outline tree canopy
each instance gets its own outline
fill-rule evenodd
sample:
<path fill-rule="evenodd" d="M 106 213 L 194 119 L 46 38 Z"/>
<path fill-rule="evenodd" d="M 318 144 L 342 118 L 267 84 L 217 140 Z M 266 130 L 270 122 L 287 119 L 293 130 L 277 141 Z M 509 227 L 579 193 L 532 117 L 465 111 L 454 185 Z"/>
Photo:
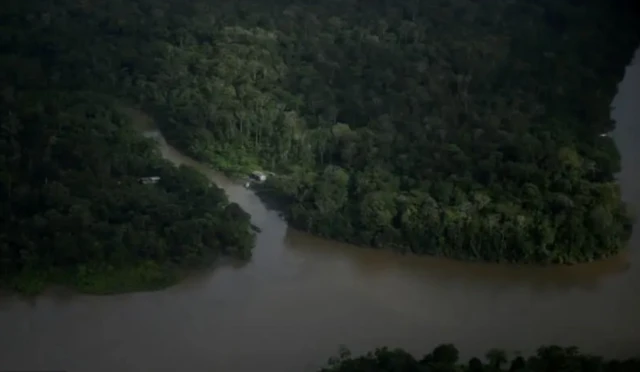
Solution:
<path fill-rule="evenodd" d="M 84 291 L 103 293 L 157 288 L 174 282 L 184 269 L 200 267 L 224 255 L 245 259 L 250 257 L 253 241 L 248 215 L 235 204 L 229 204 L 224 192 L 195 170 L 185 167 L 177 168 L 161 158 L 153 141 L 142 137 L 134 128 L 130 117 L 115 100 L 90 90 L 81 90 L 58 71 L 67 68 L 66 59 L 77 51 L 64 49 L 60 54 L 29 48 L 48 42 L 70 43 L 68 29 L 61 25 L 49 33 L 37 34 L 36 25 L 46 26 L 49 15 L 40 12 L 35 23 L 33 13 L 10 13 L 18 8 L 1 9 L 2 38 L 0 105 L 0 251 L 0 284 L 22 292 L 35 293 L 52 283 L 70 285 Z M 23 38 L 22 29 L 17 28 L 21 22 L 32 23 L 25 34 L 36 33 L 35 38 Z M 158 177 L 156 184 L 141 184 L 140 177 Z M 58 44 L 50 44 L 48 49 L 65 47 Z"/>
<path fill-rule="evenodd" d="M 156 151 L 156 144 L 139 136 L 127 118 L 123 116 L 109 100 L 84 93 L 67 93 L 59 90 L 37 91 L 22 90 L 0 100 L 7 110 L 2 119 L 0 177 L 1 230 L 0 235 L 0 272 L 4 282 L 22 291 L 37 291 L 50 281 L 71 284 L 86 291 L 107 292 L 129 289 L 144 289 L 173 282 L 178 268 L 198 267 L 224 254 L 248 259 L 253 244 L 248 215 L 229 203 L 224 192 L 190 167 L 177 168 L 160 158 Z M 142 185 L 138 178 L 147 176 L 159 177 L 158 184 Z"/>
<path fill-rule="evenodd" d="M 518 356 L 510 360 L 504 351 L 497 349 L 490 350 L 486 353 L 484 361 L 476 357 L 472 358 L 466 363 L 460 361 L 458 351 L 453 344 L 444 344 L 437 347 L 430 353 L 419 359 L 401 349 L 380 348 L 361 356 L 355 357 L 344 347 L 338 357 L 331 358 L 327 367 L 323 368 L 318 372 L 634 372 L 640 370 L 640 359 L 616 360 L 608 360 L 604 358 L 582 353 L 575 347 L 546 346 L 539 348 L 536 354 L 528 358 Z"/>
<path fill-rule="evenodd" d="M 324 236 L 358 244 L 472 260 L 569 263 L 603 258 L 621 250 L 632 227 L 613 176 L 619 169 L 619 155 L 610 137 L 600 135 L 614 129 L 608 107 L 640 36 L 633 2 L 596 0 L 526 0 L 479 2 L 474 0 L 274 1 L 133 0 L 127 1 L 25 0 L 4 5 L 0 11 L 2 102 L 2 219 L 0 262 L 3 278 L 51 269 L 83 273 L 127 266 L 180 264 L 198 261 L 203 255 L 230 252 L 249 255 L 248 217 L 228 205 L 223 194 L 189 169 L 176 170 L 159 160 L 150 143 L 137 137 L 108 95 L 142 107 L 156 118 L 170 142 L 190 155 L 231 173 L 263 168 L 275 172 L 260 192 L 279 201 L 291 225 Z M 136 184 L 135 178 L 160 174 L 162 181 L 153 186 Z"/>
<path fill-rule="evenodd" d="M 594 0 L 479 2 L 471 0 L 443 1 L 325 1 L 315 2 L 289 1 L 264 4 L 256 1 L 175 4 L 138 2 L 116 20 L 108 18 L 115 35 L 106 40 L 113 50 L 130 50 L 109 64 L 122 66 L 118 80 L 126 82 L 126 90 L 167 117 L 162 127 L 175 146 L 228 172 L 263 167 L 277 172 L 261 193 L 278 200 L 292 226 L 328 237 L 363 245 L 474 260 L 553 263 L 588 261 L 615 254 L 625 245 L 632 227 L 613 176 L 619 169 L 619 155 L 608 133 L 614 127 L 608 108 L 625 67 L 640 39 L 636 19 L 628 3 Z"/>

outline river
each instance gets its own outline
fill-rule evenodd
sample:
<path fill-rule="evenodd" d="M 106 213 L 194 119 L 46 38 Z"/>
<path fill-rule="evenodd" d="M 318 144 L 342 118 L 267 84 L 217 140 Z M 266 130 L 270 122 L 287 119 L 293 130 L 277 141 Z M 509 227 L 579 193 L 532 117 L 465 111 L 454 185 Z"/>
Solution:
<path fill-rule="evenodd" d="M 529 353 L 542 344 L 577 345 L 584 350 L 614 357 L 630 356 L 640 348 L 640 226 L 636 226 L 629 251 L 614 259 L 580 266 L 540 268 L 454 262 L 443 259 L 402 256 L 389 252 L 360 248 L 317 238 L 288 228 L 276 212 L 269 211 L 252 192 L 184 156 L 166 144 L 157 131 L 148 126 L 146 134 L 160 136 L 162 154 L 172 162 L 190 164 L 208 175 L 251 215 L 254 224 L 261 228 L 252 260 L 241 267 L 222 266 L 208 271 L 163 291 L 109 296 L 88 296 L 62 292 L 49 293 L 29 302 L 15 298 L 0 299 L 0 369 L 44 370 L 63 369 L 70 372 L 215 371 L 253 372 L 257 371 L 302 372 L 315 370 L 344 343 L 357 354 L 381 345 L 401 346 L 412 352 L 423 353 L 442 342 L 455 342 L 464 356 L 481 355 L 492 346 Z M 640 49 L 633 64 L 629 66 L 614 103 L 613 117 L 619 122 L 613 135 L 621 152 L 623 169 L 619 177 L 625 200 L 633 210 L 640 211 L 640 104 Z"/>

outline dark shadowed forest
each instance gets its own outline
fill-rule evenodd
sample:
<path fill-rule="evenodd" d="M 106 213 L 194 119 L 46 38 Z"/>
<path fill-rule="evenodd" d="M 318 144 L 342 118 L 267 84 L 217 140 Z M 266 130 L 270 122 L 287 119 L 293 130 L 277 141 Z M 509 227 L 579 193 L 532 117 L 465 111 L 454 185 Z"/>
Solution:
<path fill-rule="evenodd" d="M 127 118 L 117 111 L 112 102 L 94 94 L 48 89 L 28 89 L 13 86 L 5 89 L 1 101 L 5 110 L 0 137 L 2 203 L 0 247 L 0 272 L 5 283 L 23 292 L 39 292 L 47 282 L 70 284 L 82 290 L 101 293 L 114 291 L 146 289 L 174 282 L 178 268 L 195 268 L 211 262 L 219 256 L 228 254 L 243 258 L 250 257 L 252 242 L 248 216 L 236 204 L 229 204 L 222 190 L 210 184 L 206 178 L 190 168 L 176 168 L 158 156 L 155 143 L 139 136 Z M 159 183 L 151 185 L 141 184 L 137 179 L 145 176 L 160 177 Z"/>
<path fill-rule="evenodd" d="M 640 360 L 606 360 L 600 357 L 584 354 L 574 347 L 563 348 L 556 346 L 549 346 L 541 347 L 535 355 L 527 358 L 520 356 L 510 359 L 504 351 L 496 349 L 489 350 L 486 354 L 484 363 L 480 358 L 472 358 L 466 363 L 460 363 L 458 351 L 452 344 L 444 344 L 437 347 L 430 353 L 420 359 L 416 359 L 404 350 L 399 349 L 391 350 L 387 348 L 378 349 L 365 355 L 357 357 L 352 356 L 348 350 L 342 350 L 339 356 L 331 359 L 328 367 L 323 368 L 320 372 L 489 372 L 635 372 L 640 370 Z"/>

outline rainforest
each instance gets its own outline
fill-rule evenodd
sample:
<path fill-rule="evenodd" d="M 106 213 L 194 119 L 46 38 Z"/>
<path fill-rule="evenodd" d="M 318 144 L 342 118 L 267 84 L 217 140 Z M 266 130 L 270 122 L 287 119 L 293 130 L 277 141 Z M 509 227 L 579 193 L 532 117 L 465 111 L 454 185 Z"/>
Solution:
<path fill-rule="evenodd" d="M 609 134 L 617 124 L 610 117 L 610 103 L 640 37 L 638 2 L 595 0 L 523 0 L 501 1 L 453 0 L 238 1 L 164 0 L 22 0 L 2 5 L 0 14 L 0 288 L 37 295 L 50 285 L 65 285 L 84 292 L 104 294 L 165 288 L 188 272 L 227 258 L 244 261 L 251 258 L 255 240 L 248 213 L 227 198 L 224 191 L 195 169 L 163 160 L 156 143 L 138 133 L 132 109 L 151 115 L 169 142 L 183 153 L 239 179 L 258 169 L 271 174 L 265 183 L 253 185 L 257 193 L 280 210 L 291 226 L 320 236 L 369 247 L 465 260 L 544 264 L 585 262 L 612 256 L 624 248 L 631 232 L 631 214 L 622 202 L 615 176 L 621 166 L 618 152 Z M 584 353 L 573 347 L 543 346 L 532 357 L 513 356 L 495 348 L 465 363 L 452 343 L 441 345 L 419 359 L 401 349 L 382 348 L 357 357 L 344 350 L 322 372 L 388 371 L 399 372 L 623 372 L 640 370 L 639 360 L 609 360 Z M 21 322 L 30 309 L 18 308 Z"/>
<path fill-rule="evenodd" d="M 321 236 L 360 245 L 471 260 L 531 263 L 577 263 L 611 256 L 623 249 L 631 231 L 630 215 L 622 203 L 614 175 L 619 169 L 619 155 L 608 133 L 614 128 L 609 106 L 625 67 L 640 39 L 636 10 L 631 3 L 594 0 L 489 2 L 404 0 L 400 1 L 294 2 L 160 2 L 110 3 L 108 11 L 76 6 L 78 26 L 96 36 L 84 44 L 86 57 L 66 68 L 82 71 L 76 79 L 119 92 L 156 113 L 170 142 L 190 155 L 230 174 L 245 174 L 257 168 L 276 173 L 258 191 L 280 209 L 292 226 Z M 57 14 L 51 21 L 67 22 Z"/>
<path fill-rule="evenodd" d="M 136 135 L 119 107 L 132 104 L 153 114 L 170 142 L 188 154 L 230 174 L 244 174 L 256 168 L 275 173 L 258 191 L 278 205 L 291 225 L 322 236 L 366 246 L 470 260 L 547 263 L 572 263 L 605 258 L 623 249 L 632 224 L 613 175 L 619 170 L 619 155 L 607 133 L 616 125 L 609 117 L 609 104 L 640 36 L 632 2 L 594 0 L 479 2 L 471 0 L 433 1 L 260 2 L 254 1 L 83 1 L 13 2 L 0 10 L 2 81 L 2 226 L 0 256 L 3 282 L 36 288 L 56 277 L 105 291 L 110 286 L 89 280 L 97 273 L 110 272 L 124 281 L 163 282 L 177 267 L 193 265 L 226 254 L 249 258 L 253 238 L 246 213 L 227 201 L 223 192 L 190 169 L 176 169 L 160 160 L 151 142 Z M 146 186 L 135 181 L 148 176 L 160 177 L 160 183 Z"/>

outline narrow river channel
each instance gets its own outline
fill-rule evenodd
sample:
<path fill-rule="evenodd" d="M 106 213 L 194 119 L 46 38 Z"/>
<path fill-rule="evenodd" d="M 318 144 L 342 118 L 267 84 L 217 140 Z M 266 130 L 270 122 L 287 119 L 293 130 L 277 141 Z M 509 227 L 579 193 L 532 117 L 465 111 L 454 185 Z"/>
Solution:
<path fill-rule="evenodd" d="M 258 371 L 301 372 L 315 370 L 344 343 L 357 354 L 380 345 L 399 346 L 420 354 L 443 342 L 454 342 L 465 356 L 480 355 L 493 346 L 529 353 L 542 344 L 577 345 L 586 351 L 617 357 L 640 352 L 640 226 L 636 226 L 629 252 L 608 261 L 572 267 L 539 268 L 453 262 L 441 259 L 401 256 L 388 252 L 357 248 L 294 231 L 250 191 L 186 157 L 167 145 L 149 121 L 144 133 L 159 136 L 163 155 L 172 162 L 190 164 L 208 175 L 252 216 L 253 223 L 261 228 L 252 261 L 241 267 L 224 266 L 210 270 L 164 291 L 100 297 L 73 294 L 49 293 L 29 302 L 15 298 L 0 299 L 0 370 L 65 370 L 70 372 L 217 371 L 253 372 Z M 625 199 L 634 211 L 640 210 L 640 50 L 633 65 L 629 67 L 614 103 L 613 117 L 619 122 L 614 137 L 622 155 L 623 170 L 619 177 Z"/>

